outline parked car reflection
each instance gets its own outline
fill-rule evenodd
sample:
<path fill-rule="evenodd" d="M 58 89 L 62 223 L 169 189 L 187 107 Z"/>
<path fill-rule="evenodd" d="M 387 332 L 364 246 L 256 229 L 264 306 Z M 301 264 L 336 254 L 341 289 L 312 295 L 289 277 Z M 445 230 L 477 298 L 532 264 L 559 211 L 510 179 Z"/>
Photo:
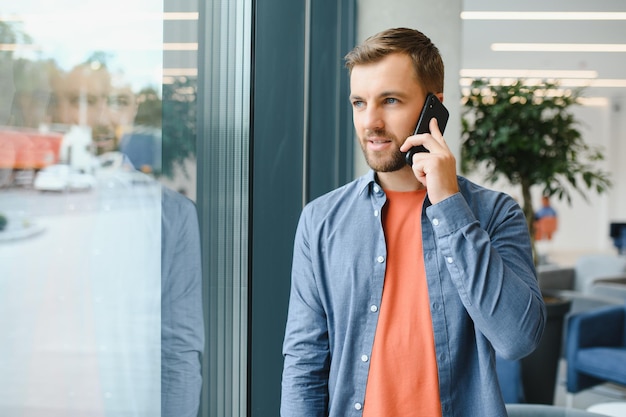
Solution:
<path fill-rule="evenodd" d="M 33 186 L 36 190 L 43 191 L 83 191 L 91 189 L 96 186 L 96 179 L 94 175 L 80 172 L 67 165 L 59 164 L 54 164 L 43 169 L 36 174 Z"/>

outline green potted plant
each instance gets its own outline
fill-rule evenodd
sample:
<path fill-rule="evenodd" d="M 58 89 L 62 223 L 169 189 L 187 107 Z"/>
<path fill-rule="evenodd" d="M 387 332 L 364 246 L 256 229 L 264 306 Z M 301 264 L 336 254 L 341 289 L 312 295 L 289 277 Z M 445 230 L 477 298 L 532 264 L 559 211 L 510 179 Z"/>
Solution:
<path fill-rule="evenodd" d="M 535 263 L 537 259 L 534 241 L 534 214 L 531 187 L 540 187 L 544 195 L 564 199 L 571 205 L 571 190 L 575 190 L 586 199 L 586 190 L 594 190 L 599 194 L 607 191 L 611 184 L 608 174 L 594 165 L 604 159 L 601 150 L 586 143 L 577 127 L 577 123 L 569 108 L 577 103 L 581 90 L 559 92 L 558 85 L 550 81 L 528 86 L 521 78 L 510 84 L 492 85 L 486 80 L 478 79 L 473 81 L 468 91 L 463 96 L 461 170 L 464 174 L 480 167 L 484 171 L 486 179 L 492 183 L 504 177 L 510 184 L 521 188 L 522 204 L 531 238 Z M 549 294 L 544 294 L 548 315 L 546 328 L 543 338 L 535 352 L 522 360 L 522 381 L 527 402 L 552 403 L 561 348 L 561 340 L 564 317 L 569 310 L 571 301 Z"/>
<path fill-rule="evenodd" d="M 486 79 L 475 79 L 463 98 L 461 171 L 467 173 L 480 167 L 484 170 L 487 181 L 495 182 L 503 176 L 510 184 L 521 188 L 522 205 L 531 237 L 534 237 L 534 214 L 531 187 L 540 187 L 544 195 L 553 196 L 560 200 L 564 199 L 571 204 L 571 190 L 576 190 L 586 200 L 586 190 L 595 190 L 599 195 L 611 187 L 609 174 L 596 167 L 595 163 L 604 159 L 601 150 L 586 143 L 577 127 L 578 123 L 570 111 L 570 107 L 576 104 L 582 90 L 566 91 L 560 95 L 558 84 L 547 82 L 527 86 L 521 78 L 510 84 L 492 85 Z"/>
<path fill-rule="evenodd" d="M 608 173 L 596 167 L 595 162 L 605 159 L 601 150 L 586 143 L 577 127 L 578 123 L 570 111 L 570 107 L 576 104 L 582 90 L 569 90 L 559 95 L 557 83 L 545 82 L 527 86 L 521 78 L 508 85 L 490 85 L 486 79 L 476 79 L 472 83 L 467 93 L 463 95 L 461 169 L 465 174 L 479 167 L 484 169 L 487 180 L 494 182 L 503 177 L 511 184 L 521 186 L 522 206 L 532 237 L 534 214 L 531 187 L 539 186 L 545 195 L 557 197 L 571 203 L 571 190 L 575 190 L 586 199 L 585 189 L 594 190 L 599 194 L 606 192 L 611 185 Z"/>

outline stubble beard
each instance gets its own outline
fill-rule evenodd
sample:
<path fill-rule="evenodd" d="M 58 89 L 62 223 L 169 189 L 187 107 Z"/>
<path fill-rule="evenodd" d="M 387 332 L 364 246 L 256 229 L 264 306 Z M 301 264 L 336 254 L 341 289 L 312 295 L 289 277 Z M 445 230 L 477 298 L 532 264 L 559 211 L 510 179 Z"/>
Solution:
<path fill-rule="evenodd" d="M 369 167 L 376 172 L 393 172 L 399 170 L 406 166 L 405 155 L 399 149 L 399 147 L 395 147 L 390 151 L 381 152 L 371 151 L 367 149 L 367 133 L 365 141 L 361 140 L 360 143 L 364 156 Z M 385 137 L 391 140 L 393 144 L 397 143 L 396 138 L 385 131 L 371 131 L 370 134 L 379 137 Z"/>

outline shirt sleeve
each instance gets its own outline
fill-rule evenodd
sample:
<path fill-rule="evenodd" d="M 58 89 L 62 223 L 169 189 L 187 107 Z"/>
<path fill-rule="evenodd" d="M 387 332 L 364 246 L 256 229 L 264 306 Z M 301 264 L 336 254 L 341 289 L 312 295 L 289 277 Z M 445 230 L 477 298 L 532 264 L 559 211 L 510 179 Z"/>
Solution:
<path fill-rule="evenodd" d="M 427 216 L 433 228 L 439 253 L 459 294 L 461 300 L 476 327 L 502 356 L 508 359 L 518 359 L 532 352 L 538 344 L 545 326 L 546 314 L 533 263 L 529 233 L 524 215 L 518 204 L 510 197 L 500 194 L 496 197 L 475 201 L 471 207 L 460 192 L 447 199 L 426 209 Z"/>
<path fill-rule="evenodd" d="M 328 384 L 330 360 L 327 319 L 317 289 L 307 225 L 306 209 L 300 219 L 295 238 L 292 268 L 292 278 L 287 323 L 283 347 L 284 363 L 282 383 L 281 410 L 281 417 L 312 417 L 328 415 Z"/>

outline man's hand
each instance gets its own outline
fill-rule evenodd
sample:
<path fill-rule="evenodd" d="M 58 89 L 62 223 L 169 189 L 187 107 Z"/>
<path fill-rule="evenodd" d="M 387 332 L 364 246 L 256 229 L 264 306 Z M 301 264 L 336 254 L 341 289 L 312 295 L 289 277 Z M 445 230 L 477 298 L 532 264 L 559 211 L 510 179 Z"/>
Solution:
<path fill-rule="evenodd" d="M 446 143 L 435 118 L 430 120 L 429 126 L 431 133 L 420 134 L 408 137 L 399 150 L 406 153 L 412 146 L 423 145 L 429 152 L 416 153 L 413 157 L 413 162 L 412 169 L 416 177 L 427 189 L 429 198 L 433 205 L 451 196 L 459 191 L 456 172 L 456 160 Z"/>

